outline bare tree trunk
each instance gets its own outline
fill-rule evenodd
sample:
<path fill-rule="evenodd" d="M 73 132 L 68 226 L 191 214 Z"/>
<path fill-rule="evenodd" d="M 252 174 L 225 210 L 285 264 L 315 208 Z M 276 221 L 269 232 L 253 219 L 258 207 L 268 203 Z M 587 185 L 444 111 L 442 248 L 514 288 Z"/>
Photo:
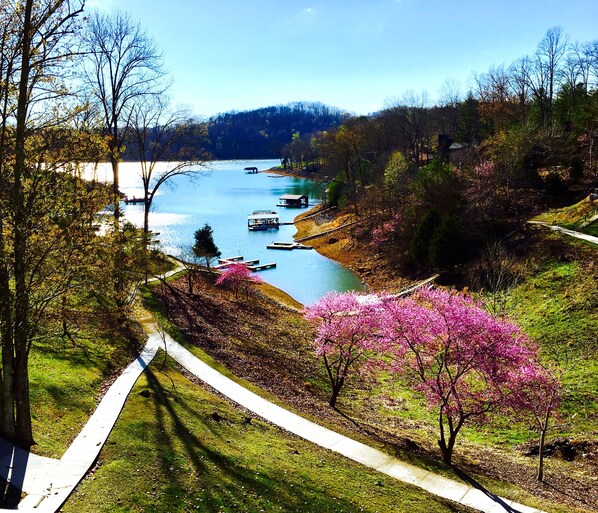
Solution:
<path fill-rule="evenodd" d="M 31 61 L 32 19 L 33 0 L 27 0 L 25 5 L 21 57 L 21 69 L 16 121 L 15 154 L 13 199 L 15 208 L 14 231 L 14 268 L 15 290 L 15 313 L 14 338 L 15 354 L 14 387 L 16 418 L 16 441 L 26 448 L 34 444 L 31 427 L 31 418 L 27 372 L 29 345 L 29 294 L 26 277 L 27 263 L 27 214 L 24 203 L 23 178 L 27 177 L 25 142 L 27 113 L 29 102 L 29 82 Z"/>
<path fill-rule="evenodd" d="M 28 448 L 35 443 L 33 436 L 31 417 L 31 409 L 29 388 L 28 359 L 29 351 L 26 347 L 23 351 L 18 351 L 16 359 L 15 380 L 15 388 L 17 392 L 15 395 L 16 403 L 16 422 L 17 440 L 21 446 Z"/>
<path fill-rule="evenodd" d="M 329 406 L 333 408 L 336 408 L 337 399 L 344 384 L 344 378 L 341 377 L 339 381 L 338 382 L 333 384 L 332 389 L 332 393 L 331 397 L 329 401 Z"/>
<path fill-rule="evenodd" d="M 0 327 L 2 350 L 1 395 L 0 432 L 5 438 L 14 439 L 16 434 L 15 427 L 14 394 L 13 387 L 13 378 L 14 354 L 11 303 L 10 278 L 6 260 L 8 257 L 5 250 L 4 228 L 1 212 L 0 215 L 0 303 L 1 307 L 0 314 Z"/>
<path fill-rule="evenodd" d="M 544 477 L 544 452 L 546 435 L 548 430 L 550 416 L 552 408 L 548 407 L 541 428 L 540 440 L 539 447 L 539 456 L 537 472 L 537 480 L 543 483 Z"/>

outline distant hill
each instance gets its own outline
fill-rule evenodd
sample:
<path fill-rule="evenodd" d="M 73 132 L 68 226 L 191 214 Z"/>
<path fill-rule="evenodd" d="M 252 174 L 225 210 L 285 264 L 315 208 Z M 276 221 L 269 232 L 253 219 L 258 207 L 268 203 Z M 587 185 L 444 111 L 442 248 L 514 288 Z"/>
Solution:
<path fill-rule="evenodd" d="M 281 156 L 282 147 L 291 142 L 293 132 L 298 132 L 303 136 L 337 127 L 344 121 L 347 115 L 338 109 L 318 103 L 300 102 L 281 106 L 272 106 L 250 111 L 222 113 L 207 121 L 209 140 L 204 148 L 217 159 L 274 158 Z"/>
<path fill-rule="evenodd" d="M 327 106 L 320 103 L 298 102 L 292 104 L 267 107 L 249 111 L 222 113 L 205 121 L 184 125 L 184 137 L 178 139 L 175 145 L 170 149 L 169 158 L 186 148 L 192 148 L 194 154 L 201 150 L 208 152 L 215 160 L 239 159 L 280 158 L 283 147 L 291 142 L 293 134 L 298 132 L 304 139 L 310 135 L 340 126 L 349 115 L 336 108 Z M 122 156 L 124 160 L 133 161 L 139 158 L 137 143 L 132 132 L 125 142 L 125 150 Z"/>

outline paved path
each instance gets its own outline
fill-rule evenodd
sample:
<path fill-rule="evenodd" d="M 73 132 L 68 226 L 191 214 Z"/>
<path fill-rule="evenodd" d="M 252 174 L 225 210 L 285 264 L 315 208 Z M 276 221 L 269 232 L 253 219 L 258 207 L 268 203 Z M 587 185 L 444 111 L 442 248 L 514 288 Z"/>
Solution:
<path fill-rule="evenodd" d="M 0 475 L 18 486 L 28 495 L 18 506 L 19 511 L 55 513 L 94 463 L 121 411 L 128 394 L 139 376 L 155 355 L 158 348 L 165 345 L 169 355 L 194 375 L 235 402 L 274 424 L 309 441 L 404 482 L 417 486 L 433 494 L 488 513 L 542 513 L 535 509 L 500 498 L 461 482 L 443 477 L 401 461 L 375 449 L 319 425 L 273 404 L 241 386 L 201 361 L 166 334 L 165 339 L 156 333 L 151 333 L 144 351 L 119 377 L 107 392 L 87 424 L 60 460 L 39 457 L 15 448 L 6 442 L 0 443 Z"/>
<path fill-rule="evenodd" d="M 589 235 L 584 233 L 571 230 L 561 227 L 557 225 L 553 225 L 546 223 L 538 221 L 528 221 L 529 224 L 531 224 L 543 226 L 555 231 L 563 233 L 569 236 L 577 238 L 598 245 L 598 237 Z"/>
<path fill-rule="evenodd" d="M 0 475 L 28 495 L 18 505 L 18 511 L 54 513 L 68 497 L 95 462 L 117 419 L 131 390 L 141 373 L 154 357 L 162 339 L 156 334 L 150 338 L 143 352 L 125 369 L 108 390 L 87 423 L 60 460 L 40 457 L 15 447 L 0 438 Z"/>

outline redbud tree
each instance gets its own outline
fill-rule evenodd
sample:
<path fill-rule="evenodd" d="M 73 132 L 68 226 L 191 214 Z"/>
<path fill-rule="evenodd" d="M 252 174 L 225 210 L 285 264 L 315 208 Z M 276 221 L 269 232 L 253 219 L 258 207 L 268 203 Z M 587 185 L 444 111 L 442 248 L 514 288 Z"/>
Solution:
<path fill-rule="evenodd" d="M 529 369 L 529 379 L 525 380 L 510 399 L 511 403 L 516 411 L 521 413 L 526 418 L 530 418 L 539 433 L 538 463 L 536 477 L 538 481 L 544 481 L 544 455 L 546 436 L 550 426 L 551 418 L 556 415 L 562 397 L 562 384 L 554 369 L 540 366 Z"/>
<path fill-rule="evenodd" d="M 512 322 L 493 316 L 466 295 L 442 290 L 423 290 L 407 298 L 384 301 L 385 338 L 379 339 L 379 349 L 389 363 L 390 371 L 399 375 L 424 395 L 428 406 L 436 410 L 440 433 L 438 443 L 445 463 L 451 464 L 457 435 L 466 423 L 474 420 L 483 421 L 490 412 L 510 408 L 525 407 L 522 403 L 513 400 L 523 388 L 534 389 L 533 384 L 538 377 L 537 349 L 530 339 Z"/>
<path fill-rule="evenodd" d="M 240 291 L 244 289 L 247 295 L 252 287 L 262 282 L 261 278 L 252 274 L 251 270 L 244 264 L 240 263 L 234 263 L 224 269 L 216 281 L 214 285 L 230 288 L 235 294 L 235 298 L 237 298 Z"/>
<path fill-rule="evenodd" d="M 332 392 L 329 402 L 330 407 L 335 407 L 339 394 L 351 372 L 359 369 L 365 362 L 371 351 L 372 345 L 379 331 L 379 325 L 380 315 L 376 313 L 378 301 L 371 301 L 370 297 L 351 292 L 341 294 L 333 292 L 326 295 L 313 305 L 305 309 L 305 317 L 316 325 L 316 336 L 313 343 L 317 357 L 321 357 L 328 377 Z"/>

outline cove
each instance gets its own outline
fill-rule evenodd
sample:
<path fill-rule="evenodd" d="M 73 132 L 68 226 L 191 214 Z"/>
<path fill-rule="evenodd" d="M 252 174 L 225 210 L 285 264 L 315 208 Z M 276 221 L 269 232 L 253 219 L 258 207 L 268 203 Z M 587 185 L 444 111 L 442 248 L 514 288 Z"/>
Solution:
<path fill-rule="evenodd" d="M 153 210 L 150 214 L 150 229 L 159 233 L 158 238 L 163 251 L 181 258 L 190 258 L 194 232 L 206 223 L 212 227 L 216 244 L 224 257 L 242 256 L 248 259 L 259 259 L 262 264 L 276 262 L 277 267 L 258 273 L 263 280 L 281 289 L 303 304 L 311 304 L 329 291 L 361 290 L 363 286 L 354 273 L 313 250 L 269 250 L 265 248 L 271 242 L 291 242 L 296 231 L 294 225 L 282 225 L 279 230 L 251 231 L 247 230 L 247 216 L 254 210 L 277 210 L 281 222 L 288 223 L 305 210 L 277 207 L 279 197 L 285 194 L 303 194 L 309 196 L 311 206 L 320 200 L 323 185 L 314 181 L 266 173 L 250 174 L 244 172 L 244 167 L 257 167 L 261 172 L 279 164 L 279 160 L 252 160 L 248 161 L 218 161 L 209 163 L 209 170 L 194 181 L 185 176 L 174 179 L 171 187 L 163 186 L 154 200 Z M 121 190 L 130 197 L 142 197 L 138 163 L 122 163 L 120 168 Z M 134 204 L 123 205 L 126 218 L 138 226 L 142 226 L 143 206 Z M 98 179 L 112 180 L 108 169 L 102 169 L 107 176 L 97 175 Z"/>

